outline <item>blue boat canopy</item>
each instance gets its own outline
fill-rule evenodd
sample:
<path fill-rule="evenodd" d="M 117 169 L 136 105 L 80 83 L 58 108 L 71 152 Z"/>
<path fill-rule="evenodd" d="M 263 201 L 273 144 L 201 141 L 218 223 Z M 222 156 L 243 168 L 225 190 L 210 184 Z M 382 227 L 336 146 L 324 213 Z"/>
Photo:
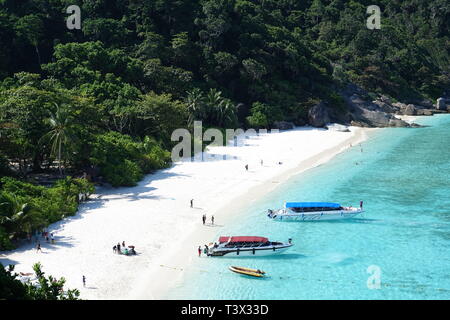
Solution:
<path fill-rule="evenodd" d="M 288 208 L 305 208 L 318 207 L 335 208 L 339 208 L 341 207 L 340 204 L 336 203 L 320 202 L 286 202 L 285 207 Z"/>

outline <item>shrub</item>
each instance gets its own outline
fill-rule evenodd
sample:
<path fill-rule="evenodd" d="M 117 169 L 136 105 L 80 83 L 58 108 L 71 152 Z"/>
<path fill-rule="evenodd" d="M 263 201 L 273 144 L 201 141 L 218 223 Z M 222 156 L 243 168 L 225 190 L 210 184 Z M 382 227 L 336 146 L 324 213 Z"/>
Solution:
<path fill-rule="evenodd" d="M 115 187 L 122 186 L 134 186 L 138 181 L 142 179 L 143 173 L 149 173 L 155 170 L 167 167 L 170 162 L 170 153 L 162 148 L 161 145 L 152 138 L 147 137 L 141 142 L 135 141 L 129 136 L 114 132 L 109 132 L 98 136 L 93 146 L 93 152 L 91 157 L 91 161 L 100 167 L 101 173 L 110 184 Z"/>
<path fill-rule="evenodd" d="M 283 115 L 281 110 L 279 107 L 273 106 L 258 102 L 252 103 L 251 111 L 251 115 L 247 119 L 248 124 L 252 127 L 263 128 L 267 128 L 273 125 L 274 122 L 283 120 Z"/>
<path fill-rule="evenodd" d="M 143 176 L 142 170 L 140 168 L 136 163 L 126 159 L 122 163 L 116 164 L 108 164 L 102 168 L 101 172 L 109 183 L 114 187 L 123 186 L 135 186 L 139 180 L 141 180 Z"/>
<path fill-rule="evenodd" d="M 9 234 L 6 231 L 1 225 L 0 227 L 0 250 L 11 250 L 14 248 L 10 240 Z"/>
<path fill-rule="evenodd" d="M 53 187 L 49 188 L 38 186 L 11 178 L 4 177 L 0 181 L 3 187 L 0 191 L 0 249 L 11 249 L 11 244 L 9 240 L 13 238 L 20 238 L 35 230 L 39 230 L 67 216 L 75 214 L 78 208 L 79 198 L 79 194 L 84 194 L 88 195 L 94 191 L 93 185 L 84 179 L 74 179 L 70 177 L 57 181 Z"/>

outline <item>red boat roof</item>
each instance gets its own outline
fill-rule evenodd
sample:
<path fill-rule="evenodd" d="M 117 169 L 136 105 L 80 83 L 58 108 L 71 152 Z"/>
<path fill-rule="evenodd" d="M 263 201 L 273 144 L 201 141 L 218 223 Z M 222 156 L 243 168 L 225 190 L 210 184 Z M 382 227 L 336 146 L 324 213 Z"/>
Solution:
<path fill-rule="evenodd" d="M 255 236 L 232 236 L 234 237 L 227 236 L 223 236 L 219 238 L 219 243 L 232 242 L 264 242 L 262 243 L 268 242 L 268 238 Z"/>

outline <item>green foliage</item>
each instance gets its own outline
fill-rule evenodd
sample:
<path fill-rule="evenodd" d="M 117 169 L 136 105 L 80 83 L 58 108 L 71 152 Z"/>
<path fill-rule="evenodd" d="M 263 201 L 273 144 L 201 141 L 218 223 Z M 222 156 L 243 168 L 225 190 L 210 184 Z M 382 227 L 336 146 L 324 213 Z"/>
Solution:
<path fill-rule="evenodd" d="M 31 283 L 23 283 L 17 279 L 18 274 L 14 272 L 14 266 L 11 265 L 5 269 L 1 263 L 0 265 L 0 300 L 79 300 L 79 291 L 75 289 L 64 290 L 65 279 L 63 278 L 57 279 L 51 276 L 47 278 L 42 270 L 42 266 L 39 262 L 33 265 L 33 267 L 37 280 L 37 284 Z"/>
<path fill-rule="evenodd" d="M 24 300 L 28 299 L 27 288 L 21 281 L 17 279 L 17 274 L 13 273 L 14 269 L 14 266 L 10 266 L 6 268 L 0 263 L 0 300 Z M 2 238 L 1 228 L 0 229 L 0 242 Z"/>
<path fill-rule="evenodd" d="M 53 187 L 48 188 L 21 181 L 10 177 L 4 177 L 0 179 L 0 237 L 0 250 L 5 249 L 11 249 L 11 240 L 15 239 L 22 238 L 36 230 L 39 230 L 67 216 L 74 215 L 78 207 L 80 194 L 88 196 L 95 191 L 93 185 L 84 179 L 76 179 L 68 177 L 57 181 Z"/>
<path fill-rule="evenodd" d="M 57 279 L 51 276 L 47 278 L 42 270 L 42 266 L 39 262 L 33 265 L 33 269 L 36 275 L 39 285 L 26 284 L 27 292 L 28 296 L 33 300 L 78 300 L 79 295 L 79 291 L 76 289 L 64 291 L 65 278 Z"/>
<path fill-rule="evenodd" d="M 0 176 L 2 176 L 11 175 L 12 173 L 9 167 L 9 162 L 7 158 L 0 152 Z"/>
<path fill-rule="evenodd" d="M 145 137 L 143 142 L 133 140 L 130 136 L 121 134 L 114 132 L 110 132 L 98 136 L 92 147 L 93 151 L 91 161 L 101 168 L 101 173 L 112 186 L 133 186 L 141 179 L 144 173 L 148 173 L 158 169 L 167 167 L 170 162 L 170 153 L 162 148 L 153 138 Z"/>
<path fill-rule="evenodd" d="M 133 185 L 146 173 L 169 166 L 170 135 L 174 129 L 192 126 L 195 120 L 202 120 L 204 128 L 271 127 L 275 121 L 286 120 L 303 125 L 310 107 L 318 101 L 326 100 L 338 115 L 347 112 L 344 102 L 335 91 L 349 82 L 357 83 L 372 95 L 385 94 L 399 101 L 405 98 L 436 98 L 450 87 L 450 69 L 449 6 L 445 0 L 378 1 L 382 11 L 382 30 L 367 30 L 366 25 L 368 1 L 323 0 L 288 1 L 271 0 L 133 1 L 74 1 L 83 8 L 83 31 L 67 31 L 61 8 L 67 7 L 67 0 L 41 1 L 0 1 L 0 164 L 0 174 L 25 177 L 30 173 L 59 171 L 59 175 L 78 174 L 97 166 L 105 178 L 114 185 Z M 77 204 L 70 198 L 65 205 L 62 185 L 46 190 L 23 185 L 24 190 L 2 190 L 4 197 L 14 197 L 17 206 L 26 204 L 34 209 L 32 216 L 44 224 L 74 212 Z M 12 232 L 18 234 L 26 230 L 20 228 Z"/>
<path fill-rule="evenodd" d="M 268 105 L 260 102 L 256 102 L 252 104 L 251 110 L 251 115 L 247 117 L 247 121 L 249 126 L 255 128 L 264 128 L 271 127 L 275 121 L 283 120 L 283 114 L 279 107 Z"/>
<path fill-rule="evenodd" d="M 113 163 L 106 163 L 102 168 L 102 173 L 106 179 L 113 187 L 124 186 L 135 186 L 139 180 L 141 180 L 143 175 L 141 170 L 138 164 L 134 162 L 127 159 L 124 159 L 123 161 L 112 164 Z"/>
<path fill-rule="evenodd" d="M 184 127 L 187 119 L 187 108 L 185 104 L 177 100 L 174 100 L 170 94 L 163 94 L 159 95 L 153 92 L 150 92 L 142 97 L 142 100 L 138 102 L 135 113 L 137 120 L 137 124 L 145 135 L 150 135 L 165 143 L 166 147 L 170 145 L 170 138 L 172 133 L 175 129 Z"/>

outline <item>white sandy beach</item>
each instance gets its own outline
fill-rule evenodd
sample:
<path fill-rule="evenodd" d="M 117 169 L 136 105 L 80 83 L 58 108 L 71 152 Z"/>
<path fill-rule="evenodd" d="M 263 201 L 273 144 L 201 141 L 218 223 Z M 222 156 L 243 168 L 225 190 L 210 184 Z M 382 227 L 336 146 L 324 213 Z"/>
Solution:
<path fill-rule="evenodd" d="M 68 288 L 79 288 L 83 299 L 162 299 L 168 290 L 183 275 L 182 271 L 160 266 L 169 266 L 185 270 L 196 257 L 198 245 L 214 241 L 213 237 L 234 215 L 243 206 L 263 196 L 295 174 L 324 163 L 340 152 L 365 140 L 368 129 L 350 127 L 351 133 L 303 127 L 293 130 L 250 137 L 244 140 L 244 145 L 236 147 L 214 147 L 207 151 L 209 155 L 227 155 L 228 160 L 213 160 L 202 162 L 179 162 L 169 168 L 147 176 L 136 187 L 98 190 L 91 200 L 81 205 L 77 215 L 49 226 L 49 231 L 55 234 L 56 244 L 49 244 L 41 239 L 43 253 L 36 253 L 35 244 L 26 245 L 14 251 L 0 253 L 0 261 L 4 264 L 16 264 L 16 272 L 32 272 L 32 263 L 42 262 L 44 272 L 57 277 L 66 277 Z M 113 254 L 112 246 L 122 241 L 136 246 L 137 256 L 128 256 Z M 201 219 L 203 214 L 215 216 L 216 227 L 203 226 Z M 86 276 L 86 288 L 82 286 L 82 275 Z M 193 197 L 195 207 L 190 209 L 190 201 Z M 249 165 L 248 171 L 243 167 Z"/>

